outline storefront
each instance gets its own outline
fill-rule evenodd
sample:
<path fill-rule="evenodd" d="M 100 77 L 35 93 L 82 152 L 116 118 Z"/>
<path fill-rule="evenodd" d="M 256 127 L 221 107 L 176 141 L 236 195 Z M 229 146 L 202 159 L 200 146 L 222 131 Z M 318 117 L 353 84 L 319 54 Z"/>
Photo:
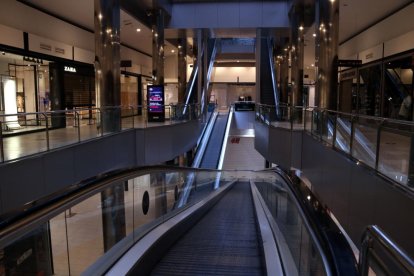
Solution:
<path fill-rule="evenodd" d="M 2 122 L 7 122 L 2 125 L 3 134 L 6 135 L 45 128 L 45 116 L 39 113 L 44 112 L 62 110 L 69 110 L 83 108 L 91 108 L 95 106 L 95 78 L 93 65 L 64 60 L 52 61 L 53 57 L 49 60 L 35 57 L 31 57 L 3 51 L 0 56 L 1 93 L 0 94 L 0 113 Z M 56 118 L 52 119 L 52 123 L 51 127 L 62 127 L 66 126 L 66 117 L 63 112 Z M 89 112 L 83 115 L 88 116 Z M 11 116 L 13 113 L 18 115 Z"/>
<path fill-rule="evenodd" d="M 395 119 L 406 120 L 413 120 L 412 98 L 414 93 L 414 52 L 409 52 L 380 60 L 365 64 L 359 68 L 352 68 L 344 70 L 340 72 L 339 94 L 339 104 L 338 109 L 343 112 L 374 116 L 378 116 Z"/>

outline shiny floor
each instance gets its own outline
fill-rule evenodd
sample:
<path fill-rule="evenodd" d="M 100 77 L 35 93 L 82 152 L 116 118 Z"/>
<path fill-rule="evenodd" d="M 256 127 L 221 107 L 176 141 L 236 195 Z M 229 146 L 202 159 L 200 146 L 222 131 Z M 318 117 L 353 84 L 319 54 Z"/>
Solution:
<path fill-rule="evenodd" d="M 102 132 L 98 125 L 94 124 L 89 124 L 88 120 L 80 122 L 80 126 L 74 126 L 71 124 L 65 128 L 51 129 L 46 130 L 45 127 L 41 127 L 41 131 L 33 132 L 24 132 L 21 130 L 13 130 L 20 134 L 11 136 L 12 132 L 10 131 L 3 134 L 9 134 L 1 139 L 2 143 L 0 145 L 1 151 L 0 158 L 0 162 L 7 162 L 27 156 L 66 146 L 80 142 L 100 137 L 109 133 Z M 183 122 L 184 121 L 165 120 L 165 122 L 149 122 L 142 116 L 135 116 L 122 119 L 122 130 L 134 128 L 144 128 L 175 124 Z M 38 130 L 39 127 L 30 127 L 26 130 Z"/>

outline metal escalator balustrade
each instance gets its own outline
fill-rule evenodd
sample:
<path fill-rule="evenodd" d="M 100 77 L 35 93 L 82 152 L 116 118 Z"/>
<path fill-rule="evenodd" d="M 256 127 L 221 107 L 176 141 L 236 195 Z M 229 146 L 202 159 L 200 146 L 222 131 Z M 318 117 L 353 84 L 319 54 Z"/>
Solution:
<path fill-rule="evenodd" d="M 211 209 L 213 218 L 223 217 L 222 224 L 211 221 L 206 224 L 214 227 L 213 231 L 223 231 L 231 236 L 216 235 L 225 243 L 248 228 L 237 226 L 225 226 L 239 216 L 244 220 L 244 208 L 248 213 L 250 230 L 252 221 L 251 211 L 243 198 L 251 198 L 244 185 L 235 183 L 241 178 L 243 182 L 250 181 L 253 186 L 257 183 L 263 202 L 267 200 L 267 204 L 254 204 L 267 210 L 266 221 L 273 226 L 273 236 L 278 240 L 276 252 L 281 252 L 284 275 L 292 275 L 290 271 L 313 271 L 320 275 L 331 275 L 327 269 L 326 257 L 320 255 L 325 252 L 310 250 L 309 240 L 315 244 L 320 243 L 312 238 L 316 236 L 309 234 L 301 242 L 290 245 L 285 242 L 292 240 L 288 236 L 292 233 L 297 233 L 292 229 L 303 229 L 304 219 L 301 212 L 295 209 L 298 205 L 287 204 L 296 199 L 288 197 L 286 184 L 283 179 L 272 171 L 256 172 L 199 170 L 156 166 L 137 169 L 121 170 L 100 176 L 61 192 L 58 197 L 40 200 L 30 208 L 23 209 L 16 218 L 10 217 L 4 221 L 0 230 L 0 249 L 2 253 L 2 265 L 7 275 L 35 275 L 39 273 L 61 275 L 99 275 L 107 273 L 113 264 L 121 263 L 121 267 L 125 269 L 125 262 L 133 267 L 138 260 L 127 258 L 129 250 L 142 245 L 141 241 L 155 235 L 168 223 L 177 222 L 172 231 L 188 226 L 194 225 L 193 213 L 199 212 L 197 208 L 206 204 L 211 208 L 217 202 L 231 207 L 220 207 Z M 182 188 L 191 173 L 196 173 L 190 196 L 185 206 L 176 209 L 176 203 L 182 195 Z M 257 251 L 257 242 L 261 243 L 262 239 L 251 240 L 256 234 L 247 236 L 246 244 Z M 225 199 L 226 195 L 239 197 L 233 204 Z M 282 261 L 279 256 L 267 256 L 266 260 Z M 263 192 L 263 185 L 276 188 L 269 192 Z M 153 248 L 167 243 L 156 242 L 147 246 Z M 237 250 L 237 244 L 243 241 L 236 241 L 228 249 Z M 214 188 L 219 174 L 219 189 Z M 298 244 L 301 252 L 299 260 L 297 255 Z M 186 219 L 180 222 L 177 217 L 181 215 Z M 242 203 L 238 208 L 236 203 L 240 198 Z M 249 260 L 253 250 L 245 257 Z M 257 261 L 254 261 L 252 267 L 257 267 Z M 288 231 L 277 231 L 277 227 Z M 247 264 L 239 260 L 242 266 Z M 235 216 L 235 211 L 241 213 Z"/>

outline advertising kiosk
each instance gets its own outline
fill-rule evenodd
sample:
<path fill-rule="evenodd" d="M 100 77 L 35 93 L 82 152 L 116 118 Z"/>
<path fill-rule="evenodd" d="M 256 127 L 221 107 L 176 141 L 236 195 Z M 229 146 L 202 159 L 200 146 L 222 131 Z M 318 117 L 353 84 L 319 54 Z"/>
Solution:
<path fill-rule="evenodd" d="M 164 86 L 160 85 L 148 85 L 147 88 L 148 113 L 148 122 L 164 122 L 165 118 L 164 97 Z"/>

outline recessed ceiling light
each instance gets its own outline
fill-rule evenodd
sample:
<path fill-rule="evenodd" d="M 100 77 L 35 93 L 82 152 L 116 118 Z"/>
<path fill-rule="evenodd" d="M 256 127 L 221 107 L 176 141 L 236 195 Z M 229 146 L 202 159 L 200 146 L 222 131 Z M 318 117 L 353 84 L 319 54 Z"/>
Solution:
<path fill-rule="evenodd" d="M 136 29 L 137 32 L 141 32 L 141 29 L 139 28 Z"/>
<path fill-rule="evenodd" d="M 175 53 L 175 50 L 173 49 L 172 48 L 171 53 Z"/>

